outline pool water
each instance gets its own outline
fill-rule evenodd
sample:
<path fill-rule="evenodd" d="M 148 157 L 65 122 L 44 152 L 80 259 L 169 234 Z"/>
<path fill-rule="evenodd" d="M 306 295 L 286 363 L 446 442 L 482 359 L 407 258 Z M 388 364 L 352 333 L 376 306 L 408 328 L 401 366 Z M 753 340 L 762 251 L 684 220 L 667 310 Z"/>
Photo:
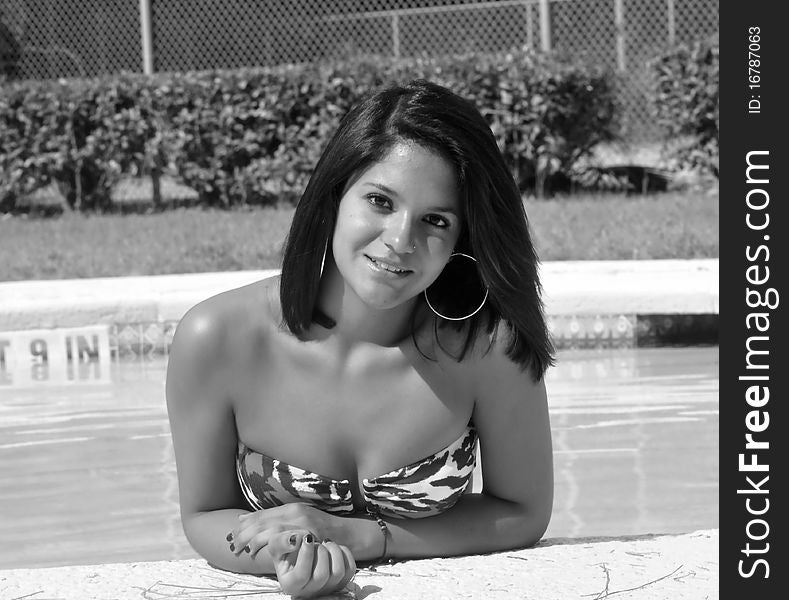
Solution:
<path fill-rule="evenodd" d="M 33 567 L 189 558 L 195 557 L 180 528 L 175 467 L 164 398 L 165 358 L 112 363 L 109 384 L 0 388 L 0 550 L 0 568 Z M 591 351 L 563 351 L 547 379 L 555 455 L 555 494 L 553 518 L 545 537 L 617 536 L 650 533 L 677 533 L 718 527 L 718 347 Z"/>
<path fill-rule="evenodd" d="M 618 536 L 651 533 L 678 533 L 718 527 L 718 424 L 719 418 L 718 347 L 704 348 L 665 348 L 603 353 L 566 353 L 547 381 L 553 436 L 555 485 L 554 512 L 546 537 Z"/>

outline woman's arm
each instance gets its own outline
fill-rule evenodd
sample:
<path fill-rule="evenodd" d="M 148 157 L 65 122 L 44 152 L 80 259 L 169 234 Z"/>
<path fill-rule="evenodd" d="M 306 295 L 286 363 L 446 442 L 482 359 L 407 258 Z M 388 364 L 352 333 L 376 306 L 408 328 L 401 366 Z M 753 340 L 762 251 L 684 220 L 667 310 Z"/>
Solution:
<path fill-rule="evenodd" d="M 543 380 L 534 382 L 530 371 L 522 369 L 504 354 L 506 337 L 501 330 L 495 344 L 485 356 L 470 358 L 469 372 L 475 391 L 474 422 L 480 436 L 483 479 L 483 488 L 481 494 L 467 494 L 451 509 L 436 517 L 414 520 L 388 519 L 390 533 L 389 552 L 391 556 L 414 557 L 443 556 L 496 551 L 532 545 L 539 541 L 549 524 L 553 500 L 553 468 L 551 435 L 546 392 Z"/>
<path fill-rule="evenodd" d="M 227 295 L 208 300 L 189 311 L 180 322 L 171 349 L 168 366 L 166 396 L 177 466 L 182 524 L 187 538 L 194 549 L 212 565 L 232 572 L 276 575 L 284 592 L 304 598 L 328 593 L 344 587 L 355 573 L 355 561 L 349 549 L 335 542 L 316 538 L 311 529 L 312 524 L 323 520 L 323 513 L 315 509 L 319 519 L 294 520 L 281 513 L 262 534 L 266 540 L 253 552 L 247 547 L 236 548 L 232 534 L 239 524 L 239 517 L 249 513 L 236 478 L 235 464 L 238 440 L 231 396 L 235 379 L 233 369 L 244 362 L 236 349 L 243 345 L 244 333 L 221 321 L 222 313 L 243 314 L 236 306 L 224 311 Z"/>
<path fill-rule="evenodd" d="M 243 305 L 239 308 L 227 294 L 207 300 L 189 311 L 180 322 L 171 348 L 167 377 L 167 403 L 177 467 L 182 524 L 187 538 L 194 549 L 212 565 L 232 572 L 262 574 L 276 574 L 283 592 L 304 597 L 329 593 L 345 586 L 355 573 L 355 561 L 349 549 L 335 542 L 316 538 L 312 526 L 323 521 L 324 514 L 315 509 L 312 518 L 298 520 L 281 513 L 262 534 L 264 538 L 254 553 L 232 537 L 241 515 L 250 514 L 237 482 L 235 464 L 238 440 L 231 395 L 238 377 L 235 370 L 244 368 L 244 341 L 248 323 L 243 322 Z M 222 314 L 241 315 L 234 328 L 232 318 L 222 322 Z"/>
<path fill-rule="evenodd" d="M 236 525 L 239 515 L 248 512 L 236 480 L 235 457 L 237 450 L 237 435 L 227 382 L 232 381 L 228 376 L 232 361 L 227 329 L 220 321 L 222 298 L 211 298 L 190 310 L 180 321 L 170 350 L 166 386 L 167 405 L 177 467 L 182 524 L 187 538 L 195 550 L 215 566 L 236 572 L 257 573 L 273 573 L 274 569 L 266 553 L 261 553 L 255 561 L 248 556 L 237 556 L 230 549 L 226 536 Z"/>

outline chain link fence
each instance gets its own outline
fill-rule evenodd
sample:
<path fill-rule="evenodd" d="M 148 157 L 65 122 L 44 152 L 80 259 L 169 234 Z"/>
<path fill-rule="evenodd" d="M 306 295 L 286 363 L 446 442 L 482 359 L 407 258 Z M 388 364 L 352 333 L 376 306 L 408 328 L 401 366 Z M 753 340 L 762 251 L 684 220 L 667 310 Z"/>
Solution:
<path fill-rule="evenodd" d="M 544 50 L 556 50 L 576 58 L 606 65 L 619 74 L 623 133 L 629 141 L 648 142 L 657 138 L 649 105 L 650 74 L 645 64 L 668 45 L 705 38 L 718 32 L 719 0 L 172 0 L 0 0 L 0 80 L 90 77 L 121 72 L 166 72 L 234 68 L 337 59 L 362 54 L 406 57 L 473 52 L 491 52 L 526 46 Z"/>

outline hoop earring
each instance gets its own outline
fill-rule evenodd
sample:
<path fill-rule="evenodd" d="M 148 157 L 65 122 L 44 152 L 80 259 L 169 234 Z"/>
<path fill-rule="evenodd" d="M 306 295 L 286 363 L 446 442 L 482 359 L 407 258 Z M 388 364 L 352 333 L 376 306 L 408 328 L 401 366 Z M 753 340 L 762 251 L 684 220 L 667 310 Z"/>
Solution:
<path fill-rule="evenodd" d="M 324 249 L 321 262 L 319 275 L 319 279 L 322 277 L 324 270 L 325 263 L 328 246 L 328 241 L 327 239 Z"/>
<path fill-rule="evenodd" d="M 433 305 L 430 300 L 426 288 L 423 293 L 426 303 L 432 312 L 442 319 L 453 321 L 461 321 L 472 317 L 478 313 L 483 307 L 489 295 L 489 288 L 485 285 L 485 294 L 479 306 L 472 312 L 467 315 L 460 317 L 453 317 L 447 316 L 438 311 Z M 450 255 L 448 263 L 455 257 L 459 256 L 470 259 L 475 263 L 479 262 L 472 256 L 461 252 L 455 252 Z"/>

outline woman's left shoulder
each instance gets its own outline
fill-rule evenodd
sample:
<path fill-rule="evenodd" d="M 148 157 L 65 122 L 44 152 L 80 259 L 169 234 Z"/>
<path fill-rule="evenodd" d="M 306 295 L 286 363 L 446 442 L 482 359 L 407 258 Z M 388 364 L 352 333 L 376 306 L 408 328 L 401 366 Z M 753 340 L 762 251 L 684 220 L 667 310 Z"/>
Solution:
<path fill-rule="evenodd" d="M 472 380 L 477 400 L 482 401 L 492 397 L 498 400 L 509 398 L 522 398 L 523 396 L 544 395 L 544 384 L 541 377 L 536 377 L 532 367 L 515 361 L 506 353 L 513 341 L 514 334 L 504 323 L 499 323 L 492 333 L 482 332 L 476 338 L 473 346 L 462 363 Z"/>

